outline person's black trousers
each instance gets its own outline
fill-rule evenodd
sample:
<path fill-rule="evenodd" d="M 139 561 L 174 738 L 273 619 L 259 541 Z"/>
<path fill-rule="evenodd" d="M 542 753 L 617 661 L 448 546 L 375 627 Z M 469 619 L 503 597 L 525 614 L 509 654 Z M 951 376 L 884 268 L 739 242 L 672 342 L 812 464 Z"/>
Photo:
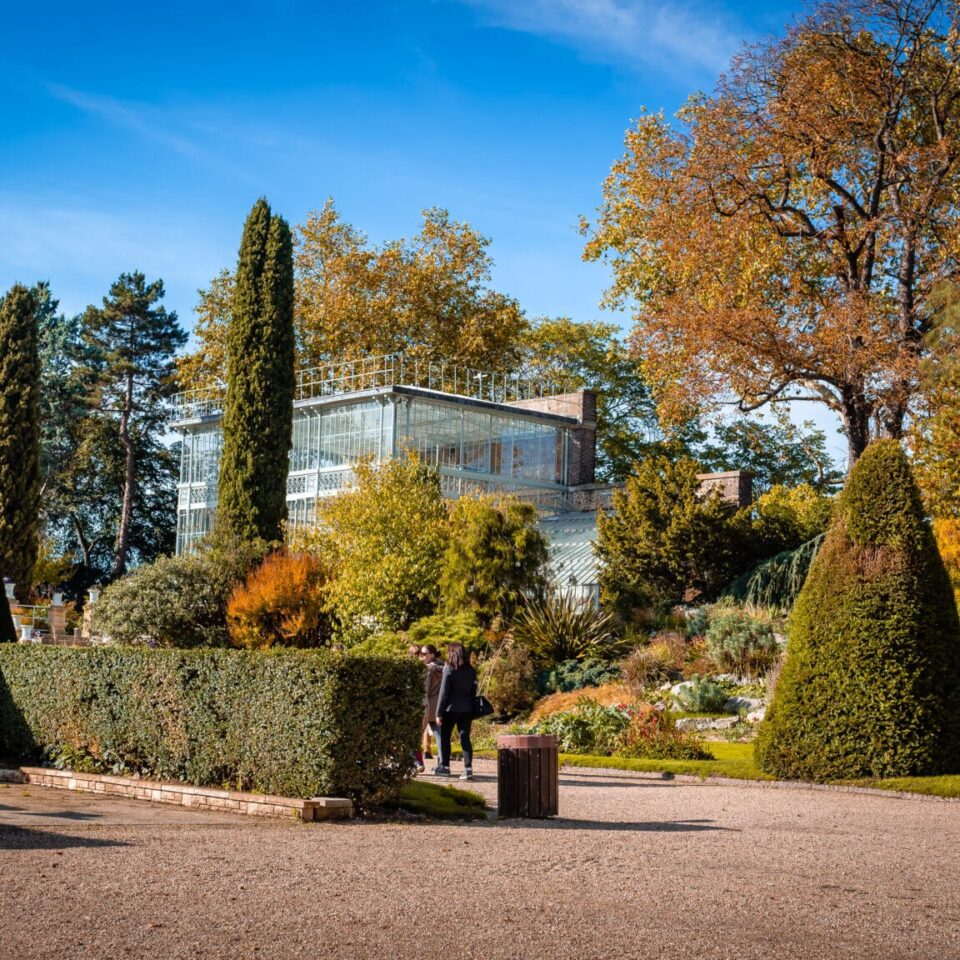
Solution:
<path fill-rule="evenodd" d="M 464 764 L 467 769 L 472 768 L 472 745 L 470 734 L 473 718 L 472 713 L 462 713 L 454 712 L 444 714 L 441 719 L 440 732 L 440 765 L 446 767 L 450 766 L 452 733 L 454 725 L 458 729 Z"/>

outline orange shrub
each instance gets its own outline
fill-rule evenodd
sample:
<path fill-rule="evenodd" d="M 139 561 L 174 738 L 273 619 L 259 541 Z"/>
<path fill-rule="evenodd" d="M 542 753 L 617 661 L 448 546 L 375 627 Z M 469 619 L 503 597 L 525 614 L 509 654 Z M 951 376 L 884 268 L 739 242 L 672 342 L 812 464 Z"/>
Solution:
<path fill-rule="evenodd" d="M 322 646 L 330 641 L 331 623 L 326 604 L 326 569 L 319 560 L 308 554 L 293 554 L 286 551 L 278 551 L 267 556 L 233 592 L 227 604 L 227 622 L 231 640 L 234 646 L 250 649 L 265 649 L 273 646 L 304 647 Z"/>

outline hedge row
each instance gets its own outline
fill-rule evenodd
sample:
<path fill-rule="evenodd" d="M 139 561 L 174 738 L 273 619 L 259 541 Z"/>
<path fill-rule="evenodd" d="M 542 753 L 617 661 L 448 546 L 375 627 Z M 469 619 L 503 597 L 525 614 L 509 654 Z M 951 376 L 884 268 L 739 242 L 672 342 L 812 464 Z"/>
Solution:
<path fill-rule="evenodd" d="M 422 667 L 408 659 L 314 651 L 249 652 L 226 650 L 159 650 L 116 647 L 81 649 L 0 645 L 0 754 L 23 761 L 59 756 L 86 758 L 99 770 L 120 769 L 153 778 L 230 787 L 288 796 L 341 795 L 363 802 L 395 792 L 409 774 L 422 716 Z"/>

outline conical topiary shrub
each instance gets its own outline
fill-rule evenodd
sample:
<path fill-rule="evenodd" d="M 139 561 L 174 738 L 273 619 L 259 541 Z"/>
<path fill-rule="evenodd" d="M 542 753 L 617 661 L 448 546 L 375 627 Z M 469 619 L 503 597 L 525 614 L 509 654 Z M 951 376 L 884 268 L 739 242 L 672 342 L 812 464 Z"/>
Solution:
<path fill-rule="evenodd" d="M 786 661 L 755 749 L 761 769 L 778 777 L 819 781 L 960 772 L 960 624 L 949 581 L 923 512 L 918 491 L 904 453 L 896 441 L 884 440 L 872 443 L 855 466 L 838 501 L 828 534 L 796 603 Z"/>

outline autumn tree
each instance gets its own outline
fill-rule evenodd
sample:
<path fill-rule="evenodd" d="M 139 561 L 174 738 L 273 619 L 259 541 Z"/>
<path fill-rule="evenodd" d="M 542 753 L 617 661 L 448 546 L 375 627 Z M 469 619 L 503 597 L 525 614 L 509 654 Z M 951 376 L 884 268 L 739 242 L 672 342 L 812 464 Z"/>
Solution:
<path fill-rule="evenodd" d="M 417 235 L 374 246 L 362 232 L 342 219 L 331 200 L 296 228 L 295 273 L 295 318 L 298 366 L 309 367 L 328 361 L 402 352 L 416 358 L 447 358 L 468 366 L 501 369 L 514 367 L 519 359 L 518 339 L 527 323 L 516 301 L 490 287 L 492 262 L 488 249 L 490 241 L 467 224 L 453 220 L 444 209 L 425 210 L 423 226 Z M 234 277 L 222 271 L 199 297 L 197 330 L 198 350 L 181 361 L 180 374 L 184 386 L 191 388 L 223 385 L 225 373 L 226 331 L 232 309 Z"/>
<path fill-rule="evenodd" d="M 690 406 L 733 395 L 743 411 L 800 396 L 822 401 L 841 417 L 853 463 L 874 435 L 900 437 L 917 387 L 918 364 L 935 311 L 930 295 L 937 283 L 957 270 L 958 135 L 960 128 L 960 39 L 950 6 L 934 0 L 856 0 L 822 4 L 782 40 L 744 47 L 712 95 L 691 98 L 673 127 L 660 115 L 644 114 L 626 136 L 626 151 L 607 180 L 597 222 L 590 228 L 585 257 L 610 262 L 614 276 L 608 304 L 634 307 L 633 343 L 666 414 L 675 417 Z"/>
<path fill-rule="evenodd" d="M 227 391 L 223 417 L 223 444 L 218 481 L 217 526 L 243 540 L 280 541 L 286 513 L 286 485 L 291 438 L 295 379 L 294 364 L 292 237 L 286 221 L 273 214 L 263 197 L 254 206 L 245 224 L 231 302 L 232 311 L 226 339 Z"/>
<path fill-rule="evenodd" d="M 909 436 L 916 478 L 922 492 L 927 509 L 938 518 L 960 520 L 960 291 L 954 284 L 946 284 L 936 292 L 942 307 L 935 324 L 927 336 L 928 355 L 921 368 L 921 394 L 917 415 L 911 425 Z"/>
<path fill-rule="evenodd" d="M 40 446 L 39 393 L 40 371 L 35 297 L 27 287 L 17 284 L 0 299 L 0 577 L 10 577 L 16 583 L 21 599 L 25 599 L 30 590 L 38 549 L 40 474 Z"/>

